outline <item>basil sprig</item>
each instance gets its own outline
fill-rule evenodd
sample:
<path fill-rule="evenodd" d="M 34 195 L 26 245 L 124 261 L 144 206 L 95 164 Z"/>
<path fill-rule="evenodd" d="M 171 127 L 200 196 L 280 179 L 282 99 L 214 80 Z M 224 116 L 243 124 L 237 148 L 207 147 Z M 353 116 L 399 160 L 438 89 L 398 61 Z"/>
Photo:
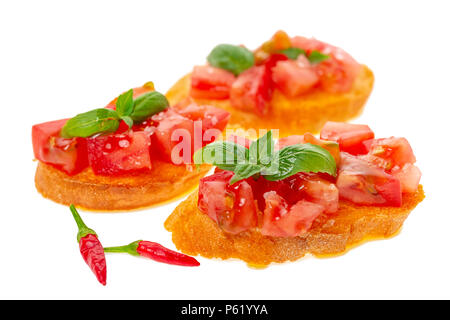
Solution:
<path fill-rule="evenodd" d="M 133 100 L 133 90 L 131 89 L 119 96 L 116 102 L 116 110 L 106 108 L 96 109 L 83 113 L 79 114 L 67 121 L 61 132 L 61 136 L 65 138 L 82 137 L 89 137 L 96 134 L 103 134 L 115 132 L 119 126 L 120 120 L 122 120 L 131 128 L 135 122 L 139 123 L 147 119 L 152 115 L 165 110 L 169 105 L 165 96 L 158 92 L 154 91 L 146 93 Z"/>
<path fill-rule="evenodd" d="M 310 52 L 310 53 L 307 57 L 310 63 L 315 64 L 319 63 L 325 60 L 329 59 L 329 55 L 323 54 L 321 52 L 314 50 Z"/>
<path fill-rule="evenodd" d="M 298 48 L 294 47 L 290 47 L 290 48 L 282 50 L 279 52 L 285 55 L 290 59 L 292 60 L 296 60 L 300 54 L 306 54 L 305 50 Z"/>
<path fill-rule="evenodd" d="M 254 65 L 254 57 L 252 52 L 244 47 L 227 44 L 220 44 L 215 47 L 208 56 L 207 59 L 210 65 L 219 68 L 227 70 L 231 72 L 236 76 Z"/>
<path fill-rule="evenodd" d="M 264 136 L 253 142 L 248 149 L 238 144 L 231 142 L 217 142 L 210 144 L 199 150 L 194 155 L 194 162 L 197 166 L 203 163 L 208 163 L 216 166 L 224 170 L 234 171 L 234 174 L 229 184 L 233 184 L 239 181 L 253 176 L 256 177 L 262 175 L 266 179 L 272 181 L 282 180 L 299 172 L 323 172 L 331 175 L 336 176 L 336 164 L 334 159 L 330 153 L 322 147 L 311 144 L 298 144 L 289 146 L 277 151 L 274 150 L 274 141 L 270 130 Z"/>

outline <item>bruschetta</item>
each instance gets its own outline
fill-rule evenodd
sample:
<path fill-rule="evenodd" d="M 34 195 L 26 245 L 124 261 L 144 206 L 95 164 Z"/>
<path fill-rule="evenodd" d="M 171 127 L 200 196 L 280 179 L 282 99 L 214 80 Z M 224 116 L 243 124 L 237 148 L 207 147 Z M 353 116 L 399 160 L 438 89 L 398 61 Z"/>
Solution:
<path fill-rule="evenodd" d="M 238 258 L 252 265 L 267 265 L 273 262 L 294 261 L 308 254 L 319 256 L 337 255 L 368 239 L 386 238 L 396 234 L 409 214 L 424 198 L 423 188 L 420 184 L 421 172 L 415 164 L 416 159 L 407 139 L 394 137 L 375 139 L 373 131 L 366 125 L 327 122 L 320 133 L 320 139 L 309 133 L 281 138 L 272 151 L 266 135 L 254 142 L 243 140 L 210 145 L 201 150 L 207 152 L 211 148 L 228 152 L 234 148 L 235 157 L 229 162 L 217 162 L 203 153 L 198 163 L 207 162 L 217 165 L 216 172 L 212 175 L 200 179 L 199 189 L 182 202 L 165 222 L 166 229 L 171 232 L 173 241 L 178 249 L 188 254 L 221 259 Z M 233 162 L 237 155 L 241 162 Z"/>
<path fill-rule="evenodd" d="M 191 99 L 201 104 L 210 104 L 231 112 L 230 129 L 242 128 L 246 130 L 256 128 L 279 128 L 281 137 L 308 132 L 317 133 L 326 121 L 347 121 L 356 117 L 361 113 L 373 87 L 374 75 L 368 67 L 359 63 L 342 49 L 312 38 L 298 37 L 289 37 L 284 31 L 278 31 L 271 39 L 252 52 L 244 47 L 225 44 L 216 46 L 208 56 L 208 64 L 194 67 L 191 73 L 186 75 L 173 85 L 166 95 L 172 106 Z"/>
<path fill-rule="evenodd" d="M 217 138 L 225 127 L 230 117 L 229 112 L 210 106 L 203 106 L 192 104 L 183 110 L 171 109 L 165 96 L 154 90 L 152 82 L 143 86 L 132 89 L 115 99 L 104 108 L 97 109 L 66 119 L 37 124 L 32 127 L 32 138 L 34 155 L 38 162 L 35 180 L 36 189 L 45 197 L 62 204 L 73 204 L 85 209 L 106 211 L 134 209 L 162 203 L 186 194 L 197 186 L 199 178 L 206 174 L 210 167 L 206 165 L 194 170 L 191 163 L 192 152 Z M 203 139 L 209 133 L 207 140 Z"/>

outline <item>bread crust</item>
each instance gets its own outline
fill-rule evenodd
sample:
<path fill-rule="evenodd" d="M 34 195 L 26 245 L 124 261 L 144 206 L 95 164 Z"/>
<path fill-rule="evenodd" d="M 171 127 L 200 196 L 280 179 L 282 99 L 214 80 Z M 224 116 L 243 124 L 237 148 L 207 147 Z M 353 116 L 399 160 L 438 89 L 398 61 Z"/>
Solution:
<path fill-rule="evenodd" d="M 212 100 L 196 99 L 196 103 L 212 105 L 224 109 L 232 114 L 227 129 L 234 129 L 241 128 L 246 130 L 251 129 L 279 129 L 280 137 L 309 132 L 318 133 L 326 121 L 333 121 L 344 122 L 353 119 L 360 115 L 373 88 L 374 78 L 373 72 L 366 66 L 362 65 L 361 70 L 354 82 L 352 89 L 345 93 L 330 93 L 317 89 L 296 98 L 287 98 L 276 88 L 272 96 L 271 105 L 267 114 L 263 116 L 234 108 L 230 104 L 229 100 Z M 175 105 L 188 97 L 190 90 L 190 74 L 186 74 L 165 94 L 171 105 Z"/>
<path fill-rule="evenodd" d="M 93 173 L 91 168 L 86 169 L 78 174 L 71 176 L 49 165 L 39 162 L 36 170 L 35 183 L 37 190 L 45 197 L 62 204 L 68 205 L 73 204 L 81 208 L 91 210 L 108 211 L 136 209 L 159 204 L 178 198 L 192 191 L 198 184 L 199 179 L 205 175 L 212 167 L 208 165 L 202 165 L 198 172 L 194 167 L 178 166 L 155 159 L 152 163 L 152 170 L 145 173 L 137 173 L 132 175 L 112 176 L 100 176 Z"/>
<path fill-rule="evenodd" d="M 172 233 L 172 239 L 177 248 L 186 254 L 195 255 L 201 255 L 208 258 L 219 258 L 223 259 L 236 258 L 243 260 L 251 265 L 267 265 L 273 262 L 278 263 L 297 260 L 309 253 L 315 256 L 326 256 L 342 254 L 350 248 L 367 240 L 387 238 L 394 235 L 398 231 L 409 214 L 425 197 L 421 184 L 416 192 L 403 195 L 403 205 L 399 207 L 386 207 L 358 206 L 349 202 L 341 201 L 339 211 L 331 215 L 323 214 L 315 220 L 310 230 L 304 235 L 292 238 L 280 238 L 264 236 L 256 230 L 249 231 L 236 235 L 227 234 L 221 230 L 218 224 L 197 209 L 197 192 L 192 194 L 178 206 L 165 222 L 166 229 Z"/>

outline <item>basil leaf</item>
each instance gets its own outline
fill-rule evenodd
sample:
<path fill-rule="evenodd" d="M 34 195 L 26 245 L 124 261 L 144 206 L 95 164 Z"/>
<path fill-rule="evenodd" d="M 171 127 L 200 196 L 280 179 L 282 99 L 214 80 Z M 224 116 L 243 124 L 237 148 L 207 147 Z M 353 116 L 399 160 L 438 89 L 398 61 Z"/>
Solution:
<path fill-rule="evenodd" d="M 292 48 L 284 49 L 279 52 L 285 55 L 290 59 L 292 60 L 296 60 L 300 54 L 305 54 L 305 50 L 299 48 L 291 47 Z"/>
<path fill-rule="evenodd" d="M 133 103 L 133 91 L 131 88 L 130 90 L 124 93 L 119 96 L 116 102 L 116 110 L 117 114 L 121 117 L 125 116 L 129 116 L 133 111 L 134 104 Z"/>
<path fill-rule="evenodd" d="M 282 180 L 299 172 L 323 172 L 331 175 L 336 176 L 336 164 L 334 159 L 328 151 L 321 147 L 315 145 L 309 144 L 299 144 L 286 147 L 280 150 L 273 156 L 271 167 L 268 169 L 273 172 L 274 168 L 278 167 L 277 173 L 263 176 L 270 181 Z"/>
<path fill-rule="evenodd" d="M 228 170 L 233 171 L 237 164 L 245 164 L 248 160 L 248 149 L 238 144 L 230 142 L 214 142 L 196 151 L 193 158 L 195 164 L 199 165 L 203 163 L 208 163 L 216 166 L 224 170 Z"/>
<path fill-rule="evenodd" d="M 318 51 L 314 50 L 308 55 L 308 59 L 310 63 L 315 64 L 319 63 L 329 58 L 329 56 L 325 54 L 323 54 Z"/>
<path fill-rule="evenodd" d="M 118 116 L 115 110 L 104 108 L 96 109 L 85 113 L 79 114 L 73 118 L 67 121 L 62 129 L 61 133 L 62 137 L 66 138 L 79 137 L 88 137 L 98 133 L 107 133 L 114 132 L 118 129 L 119 125 Z"/>
<path fill-rule="evenodd" d="M 250 164 L 239 164 L 235 166 L 234 170 L 234 174 L 229 183 L 231 185 L 239 181 L 250 177 L 254 175 L 259 173 L 261 171 L 261 167 L 260 165 Z"/>
<path fill-rule="evenodd" d="M 272 137 L 272 131 L 268 131 L 267 133 L 257 140 L 252 142 L 249 148 L 249 153 L 250 163 L 255 164 L 260 164 L 267 165 L 270 163 L 274 150 L 274 145 L 275 143 Z"/>
<path fill-rule="evenodd" d="M 253 53 L 249 50 L 245 48 L 238 46 L 226 44 L 220 44 L 215 47 L 207 57 L 209 64 L 215 67 L 227 70 L 231 72 L 236 76 L 254 65 L 254 58 Z"/>
<path fill-rule="evenodd" d="M 132 127 L 134 122 L 133 121 L 129 116 L 125 116 L 121 117 L 121 120 L 123 120 L 131 130 Z"/>
<path fill-rule="evenodd" d="M 146 120 L 151 116 L 164 110 L 170 105 L 166 97 L 162 94 L 156 91 L 152 91 L 144 94 L 138 97 L 134 101 L 134 108 L 133 112 L 129 115 L 133 121 L 138 122 L 142 122 Z"/>

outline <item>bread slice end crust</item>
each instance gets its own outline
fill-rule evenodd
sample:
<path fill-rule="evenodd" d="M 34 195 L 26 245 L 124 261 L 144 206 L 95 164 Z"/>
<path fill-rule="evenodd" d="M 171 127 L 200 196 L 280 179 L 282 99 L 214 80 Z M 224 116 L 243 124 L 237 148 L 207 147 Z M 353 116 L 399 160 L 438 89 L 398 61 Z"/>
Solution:
<path fill-rule="evenodd" d="M 236 235 L 231 235 L 222 231 L 218 225 L 205 214 L 201 213 L 197 207 L 197 192 L 192 194 L 178 206 L 165 222 L 165 228 L 172 233 L 172 239 L 177 248 L 186 254 L 203 256 L 207 258 L 217 258 L 224 259 L 235 258 L 243 260 L 252 266 L 264 266 L 274 262 L 278 263 L 300 259 L 308 253 L 318 257 L 326 257 L 339 255 L 356 246 L 368 240 L 389 238 L 397 233 L 410 213 L 425 197 L 421 184 L 416 192 L 403 195 L 403 204 L 400 208 L 392 207 L 359 206 L 342 200 L 338 212 L 331 215 L 322 214 L 314 222 L 310 230 L 304 235 L 292 238 L 280 238 L 264 236 L 256 230 L 249 231 Z"/>
<path fill-rule="evenodd" d="M 35 178 L 35 185 L 37 189 L 44 197 L 61 204 L 68 205 L 73 204 L 83 209 L 95 211 L 110 211 L 133 210 L 156 205 L 160 205 L 184 196 L 197 187 L 199 179 L 205 175 L 212 167 L 208 165 L 202 165 L 198 171 L 194 168 L 187 170 L 186 166 L 177 166 L 161 161 L 153 161 L 153 168 L 150 172 L 119 176 L 103 176 L 95 175 L 89 167 L 78 174 L 71 176 L 49 165 L 39 162 L 37 168 Z"/>

